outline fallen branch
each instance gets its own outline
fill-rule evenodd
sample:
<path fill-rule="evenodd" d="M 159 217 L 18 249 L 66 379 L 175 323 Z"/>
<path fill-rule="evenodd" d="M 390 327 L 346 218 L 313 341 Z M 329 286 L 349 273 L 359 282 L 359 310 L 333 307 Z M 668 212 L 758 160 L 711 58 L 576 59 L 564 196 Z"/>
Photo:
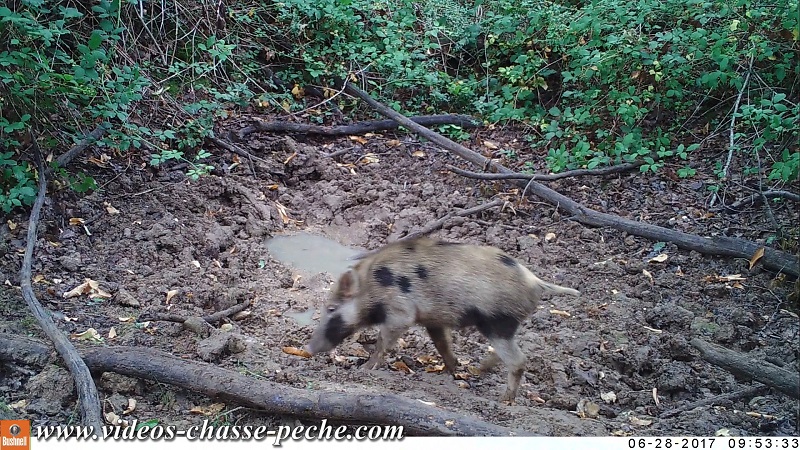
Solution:
<path fill-rule="evenodd" d="M 201 319 L 209 324 L 213 324 L 218 322 L 225 318 L 229 317 L 244 310 L 252 304 L 250 299 L 223 310 L 206 316 L 201 317 Z M 170 313 L 152 313 L 138 319 L 139 322 L 146 321 L 166 321 L 170 322 L 183 323 L 187 321 L 190 317 L 185 317 L 178 314 Z"/>
<path fill-rule="evenodd" d="M 663 412 L 658 416 L 661 418 L 670 418 L 699 407 L 716 404 L 721 404 L 725 402 L 731 402 L 740 398 L 749 398 L 763 394 L 769 391 L 769 386 L 759 385 L 750 387 L 733 392 L 718 395 L 708 398 L 692 402 L 682 407 Z"/>
<path fill-rule="evenodd" d="M 360 135 L 370 132 L 394 130 L 400 127 L 395 120 L 382 120 L 362 122 L 350 125 L 332 126 L 322 126 L 280 121 L 276 122 L 265 122 L 257 121 L 252 125 L 239 130 L 236 138 L 241 139 L 254 132 L 285 132 L 311 134 L 327 136 Z M 454 125 L 466 128 L 475 128 L 482 125 L 472 117 L 460 115 L 434 115 L 432 116 L 420 116 L 409 118 L 414 122 L 425 126 L 448 125 Z"/>
<path fill-rule="evenodd" d="M 796 202 L 800 202 L 800 195 L 792 192 L 780 190 L 769 190 L 762 193 L 755 193 L 748 197 L 739 200 L 725 207 L 725 209 L 732 210 L 734 211 L 743 206 L 746 205 L 754 206 L 760 204 L 766 198 L 782 198 Z"/>
<path fill-rule="evenodd" d="M 56 159 L 56 163 L 58 167 L 64 167 L 69 164 L 72 160 L 83 152 L 87 148 L 96 142 L 106 134 L 110 128 L 109 124 L 104 123 L 99 125 L 80 142 L 68 150 Z M 47 175 L 51 174 L 53 169 L 47 168 Z"/>
<path fill-rule="evenodd" d="M 515 179 L 545 181 L 553 181 L 565 178 L 583 176 L 599 176 L 625 172 L 635 170 L 645 164 L 642 160 L 638 162 L 621 164 L 597 169 L 579 169 L 553 174 L 534 174 L 512 173 L 481 173 L 464 170 L 451 165 L 446 166 L 449 170 L 457 174 L 468 178 L 484 180 L 506 180 Z"/>
<path fill-rule="evenodd" d="M 797 373 L 786 370 L 762 360 L 757 360 L 746 354 L 742 354 L 704 341 L 698 338 L 694 338 L 689 342 L 701 352 L 703 359 L 728 371 L 735 375 L 751 378 L 775 389 L 795 399 L 800 399 L 800 377 Z"/>
<path fill-rule="evenodd" d="M 575 220 L 585 225 L 600 227 L 611 227 L 638 236 L 657 241 L 673 242 L 679 247 L 711 255 L 736 257 L 750 259 L 754 253 L 765 246 L 747 240 L 729 237 L 719 237 L 707 238 L 595 211 L 584 206 L 536 181 L 514 180 L 519 187 L 528 186 L 530 193 L 565 211 Z M 478 167 L 491 168 L 500 173 L 513 174 L 511 170 L 428 129 L 419 125 L 375 100 L 362 90 L 348 83 L 345 91 L 364 101 L 380 113 L 396 121 L 403 126 Z M 800 276 L 800 261 L 797 257 L 782 251 L 767 247 L 760 261 L 768 269 L 785 272 L 796 277 Z"/>
<path fill-rule="evenodd" d="M 397 242 L 418 238 L 429 234 L 443 227 L 446 222 L 454 217 L 464 217 L 496 207 L 505 205 L 505 200 L 497 199 L 491 202 L 473 207 L 474 208 L 465 209 L 452 213 L 450 213 L 428 224 L 420 230 L 409 234 L 398 239 Z M 362 259 L 379 251 L 380 249 L 370 250 L 352 257 L 351 259 L 356 260 Z"/>
<path fill-rule="evenodd" d="M 107 347 L 89 350 L 84 353 L 84 359 L 95 373 L 110 371 L 125 375 L 169 384 L 206 395 L 212 398 L 219 398 L 274 414 L 313 418 L 325 418 L 332 421 L 371 423 L 403 426 L 406 432 L 422 435 L 498 436 L 520 434 L 514 430 L 491 424 L 478 419 L 427 405 L 418 401 L 390 394 L 326 392 L 295 388 L 263 380 L 258 380 L 236 372 L 205 363 L 188 361 L 157 350 L 129 347 Z"/>
<path fill-rule="evenodd" d="M 34 152 L 34 156 L 38 172 L 38 193 L 30 214 L 27 233 L 27 243 L 20 273 L 20 283 L 22 295 L 29 309 L 46 335 L 51 340 L 73 377 L 78 397 L 79 408 L 84 425 L 91 426 L 98 434 L 103 423 L 99 398 L 95 384 L 88 369 L 75 348 L 69 340 L 53 321 L 50 313 L 46 311 L 36 297 L 32 287 L 32 259 L 36 241 L 36 229 L 38 225 L 41 209 L 45 200 L 46 186 L 45 169 L 36 136 L 31 133 L 31 140 Z"/>

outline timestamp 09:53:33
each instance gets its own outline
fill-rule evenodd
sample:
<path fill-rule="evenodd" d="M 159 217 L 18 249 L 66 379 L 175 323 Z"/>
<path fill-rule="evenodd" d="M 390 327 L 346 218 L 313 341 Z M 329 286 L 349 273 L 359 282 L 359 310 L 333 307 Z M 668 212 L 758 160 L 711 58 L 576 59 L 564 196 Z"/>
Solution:
<path fill-rule="evenodd" d="M 800 449 L 800 438 L 796 437 L 675 437 L 650 437 L 648 438 L 629 438 L 627 448 L 632 449 L 704 449 L 717 450 L 734 449 L 776 449 L 783 450 Z"/>

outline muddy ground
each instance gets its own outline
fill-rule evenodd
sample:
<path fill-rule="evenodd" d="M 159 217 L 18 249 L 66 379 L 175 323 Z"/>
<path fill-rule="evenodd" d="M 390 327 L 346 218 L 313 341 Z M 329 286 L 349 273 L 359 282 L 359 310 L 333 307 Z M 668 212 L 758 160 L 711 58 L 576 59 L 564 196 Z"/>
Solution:
<path fill-rule="evenodd" d="M 96 328 L 105 343 L 75 341 L 77 346 L 106 345 L 147 346 L 195 360 L 208 359 L 223 367 L 293 387 L 394 393 L 481 417 L 490 422 L 552 435 L 777 435 L 798 433 L 798 403 L 774 391 L 694 409 L 667 419 L 658 414 L 697 400 L 755 385 L 701 360 L 687 342 L 695 336 L 798 371 L 798 322 L 796 305 L 788 301 L 792 284 L 743 260 L 713 258 L 655 243 L 611 229 L 591 229 L 563 217 L 549 204 L 524 201 L 506 185 L 465 179 L 444 170 L 445 164 L 465 165 L 452 156 L 406 135 L 372 136 L 365 145 L 349 139 L 313 139 L 296 136 L 297 145 L 281 136 L 251 135 L 244 147 L 271 162 L 264 164 L 215 150 L 215 174 L 191 182 L 182 167 L 151 168 L 145 155 L 114 156 L 105 168 L 77 162 L 76 167 L 90 172 L 102 188 L 86 197 L 53 188 L 43 213 L 33 271 L 37 295 L 67 334 Z M 407 333 L 381 370 L 367 372 L 356 368 L 365 361 L 376 333 L 369 329 L 339 347 L 335 355 L 306 359 L 284 353 L 282 347 L 304 345 L 319 315 L 315 311 L 311 327 L 292 314 L 320 308 L 333 279 L 330 273 L 308 273 L 277 260 L 266 247 L 271 235 L 304 231 L 328 237 L 351 247 L 374 249 L 455 210 L 488 202 L 494 195 L 509 199 L 511 206 L 450 223 L 433 235 L 450 240 L 495 245 L 522 259 L 543 279 L 582 290 L 581 298 L 549 297 L 519 331 L 519 342 L 529 360 L 516 406 L 496 402 L 505 384 L 505 370 L 461 380 L 425 370 L 437 364 L 438 355 L 426 334 L 417 328 Z M 708 193 L 701 180 L 714 172 L 697 164 L 696 181 L 635 173 L 603 178 L 566 179 L 549 185 L 594 209 L 702 235 L 722 234 L 765 240 L 772 223 L 760 206 L 734 214 L 708 214 Z M 66 371 L 55 364 L 44 369 L 4 364 L 0 373 L 0 402 L 11 409 L 5 414 L 34 420 L 35 425 L 76 422 L 75 393 L 60 387 L 70 379 Z M 167 386 L 106 375 L 98 381 L 105 410 L 124 411 L 129 397 L 137 400 L 136 409 L 125 417 L 184 426 L 207 418 L 189 410 L 212 407 L 213 399 Z M 0 295 L 3 333 L 41 336 L 17 289 L 28 216 L 19 214 L 2 225 L 0 278 L 4 283 Z M 242 352 L 232 353 L 173 322 L 121 322 L 165 311 L 189 316 L 210 314 L 246 300 L 254 301 L 248 315 L 230 322 L 244 344 Z M 487 354 L 487 341 L 475 330 L 455 332 L 455 352 L 467 369 Z M 227 423 L 296 423 L 291 417 L 276 417 L 228 404 L 210 418 Z M 109 299 L 63 298 L 63 294 L 90 277 L 113 296 Z M 485 136 L 508 148 L 524 151 L 512 129 Z M 789 207 L 775 204 L 772 212 L 782 227 L 795 227 Z M 599 417 L 581 418 L 573 411 L 588 401 L 600 406 Z M 392 370 L 392 362 L 404 361 L 414 373 Z M 353 150 L 335 159 L 323 154 L 345 148 Z M 737 274 L 744 280 L 725 282 L 713 277 Z M 669 256 L 665 262 L 649 262 L 659 252 Z M 70 218 L 83 218 L 84 224 L 70 224 Z"/>

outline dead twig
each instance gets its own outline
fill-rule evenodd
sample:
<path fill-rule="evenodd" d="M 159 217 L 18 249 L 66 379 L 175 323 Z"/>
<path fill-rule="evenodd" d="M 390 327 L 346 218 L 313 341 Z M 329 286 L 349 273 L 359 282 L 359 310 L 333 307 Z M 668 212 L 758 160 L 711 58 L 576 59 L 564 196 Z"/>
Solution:
<path fill-rule="evenodd" d="M 88 368 L 70 341 L 52 320 L 51 314 L 46 311 L 36 297 L 32 287 L 32 263 L 33 253 L 36 243 L 36 229 L 38 225 L 40 213 L 45 200 L 46 192 L 46 184 L 45 169 L 36 135 L 31 132 L 31 140 L 38 173 L 38 193 L 30 214 L 27 233 L 27 243 L 20 274 L 20 284 L 23 297 L 29 309 L 46 335 L 53 343 L 58 353 L 63 360 L 73 377 L 78 397 L 78 405 L 84 425 L 93 427 L 94 433 L 99 433 L 103 424 L 99 398 L 97 390 Z"/>
<path fill-rule="evenodd" d="M 729 128 L 729 150 L 725 166 L 724 166 L 722 174 L 723 179 L 727 178 L 735 147 L 735 134 L 734 132 L 736 117 L 743 94 L 747 88 L 750 76 L 751 75 L 754 61 L 754 57 L 752 54 L 749 61 L 749 66 L 744 81 L 736 99 L 731 115 L 731 122 Z M 713 207 L 716 201 L 720 197 L 717 190 L 711 200 L 709 206 Z"/>
<path fill-rule="evenodd" d="M 104 123 L 99 125 L 80 142 L 68 150 L 60 156 L 56 158 L 56 164 L 60 167 L 64 167 L 69 164 L 72 160 L 84 151 L 88 147 L 96 142 L 106 134 L 110 128 L 110 125 Z M 50 175 L 52 173 L 52 169 L 48 167 L 46 175 Z"/>
<path fill-rule="evenodd" d="M 542 181 L 553 181 L 570 177 L 587 176 L 599 176 L 625 172 L 637 169 L 644 164 L 644 160 L 632 163 L 628 163 L 601 168 L 595 169 L 579 169 L 553 174 L 534 174 L 512 173 L 481 173 L 464 170 L 451 165 L 447 165 L 448 169 L 457 174 L 468 178 L 484 180 L 505 180 L 516 179 Z"/>
<path fill-rule="evenodd" d="M 234 315 L 244 310 L 253 304 L 250 299 L 223 310 L 200 318 L 208 324 L 213 324 L 219 322 L 223 319 Z M 185 317 L 178 314 L 170 313 L 153 313 L 140 318 L 139 321 L 162 321 L 180 323 L 185 323 L 190 317 Z"/>
<path fill-rule="evenodd" d="M 732 392 L 718 395 L 708 398 L 692 402 L 684 406 L 661 413 L 659 417 L 663 419 L 673 417 L 696 408 L 714 404 L 719 404 L 727 402 L 731 402 L 741 398 L 749 398 L 763 394 L 769 391 L 769 387 L 761 384 L 756 384 L 758 385 Z"/>
<path fill-rule="evenodd" d="M 707 238 L 628 219 L 613 215 L 592 210 L 534 180 L 527 181 L 523 179 L 513 181 L 520 187 L 528 186 L 530 193 L 565 211 L 573 219 L 585 225 L 600 227 L 611 227 L 638 236 L 657 241 L 672 242 L 682 248 L 718 256 L 728 256 L 748 259 L 764 245 L 743 239 L 723 236 Z M 499 173 L 510 174 L 514 172 L 498 163 L 416 123 L 373 99 L 365 92 L 348 82 L 346 92 L 361 99 L 380 113 L 396 121 L 403 126 L 478 167 L 490 168 Z M 762 265 L 770 270 L 781 271 L 796 277 L 800 276 L 800 259 L 794 255 L 772 248 L 766 248 L 765 253 L 761 260 Z"/>
<path fill-rule="evenodd" d="M 465 209 L 448 214 L 428 224 L 420 230 L 409 234 L 398 239 L 397 242 L 415 239 L 429 234 L 443 227 L 447 221 L 455 217 L 464 217 L 484 211 L 496 207 L 505 205 L 505 201 L 501 199 L 496 199 L 494 201 L 473 207 L 474 208 Z M 376 249 L 353 256 L 351 260 L 359 260 L 378 252 L 381 249 Z"/>

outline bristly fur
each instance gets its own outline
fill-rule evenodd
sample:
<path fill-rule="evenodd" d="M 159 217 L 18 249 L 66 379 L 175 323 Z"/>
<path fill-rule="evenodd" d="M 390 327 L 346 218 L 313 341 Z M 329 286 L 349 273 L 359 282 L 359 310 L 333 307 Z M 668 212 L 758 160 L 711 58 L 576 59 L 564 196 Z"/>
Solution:
<path fill-rule="evenodd" d="M 312 335 L 307 349 L 312 353 L 329 351 L 356 330 L 376 324 L 381 328 L 376 350 L 366 365 L 368 369 L 382 365 L 385 353 L 408 328 L 416 324 L 425 325 L 449 372 L 456 370 L 457 361 L 450 348 L 451 329 L 474 326 L 485 335 L 495 349 L 495 354 L 485 361 L 482 368 L 487 369 L 502 360 L 509 368 L 508 385 L 501 399 L 507 402 L 514 401 L 525 365 L 525 357 L 513 339 L 518 327 L 536 309 L 538 301 L 546 294 L 580 295 L 579 291 L 543 281 L 517 260 L 497 248 L 447 242 L 423 237 L 393 243 L 361 259 L 339 279 L 333 289 L 319 326 Z M 342 330 L 331 330 L 331 325 L 340 326 Z M 328 337 L 335 337 L 335 343 Z"/>

